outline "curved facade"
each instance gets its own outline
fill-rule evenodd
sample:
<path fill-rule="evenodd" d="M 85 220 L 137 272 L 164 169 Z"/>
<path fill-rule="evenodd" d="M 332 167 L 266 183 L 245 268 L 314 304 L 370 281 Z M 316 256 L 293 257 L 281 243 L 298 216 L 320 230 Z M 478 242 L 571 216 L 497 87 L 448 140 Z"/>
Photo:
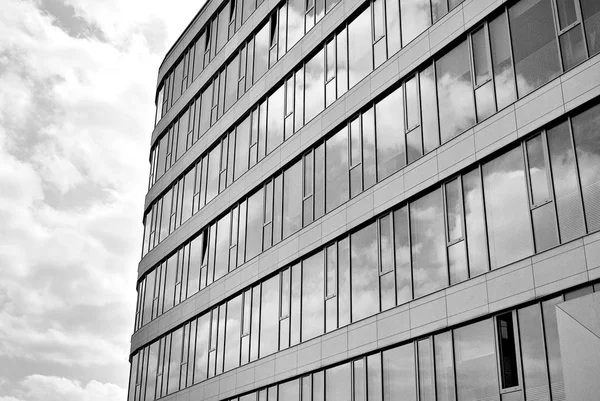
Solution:
<path fill-rule="evenodd" d="M 561 354 L 570 353 L 564 320 L 556 317 L 564 301 L 600 291 L 600 4 L 595 0 L 287 0 L 283 1 L 209 0 L 166 56 L 158 74 L 156 125 L 151 137 L 149 189 L 145 200 L 144 233 L 137 285 L 138 297 L 131 353 L 129 400 L 177 399 L 254 401 L 381 400 L 561 400 L 582 398 Z"/>

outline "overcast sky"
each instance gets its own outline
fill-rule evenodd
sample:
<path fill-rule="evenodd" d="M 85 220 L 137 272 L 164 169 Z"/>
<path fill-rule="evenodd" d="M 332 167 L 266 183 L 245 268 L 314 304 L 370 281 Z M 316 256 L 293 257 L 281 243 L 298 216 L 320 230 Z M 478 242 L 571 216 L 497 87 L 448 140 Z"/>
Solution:
<path fill-rule="evenodd" d="M 0 401 L 125 401 L 129 367 L 128 356 L 135 304 L 135 278 L 141 250 L 143 198 L 147 188 L 149 143 L 153 126 L 155 85 L 158 68 L 165 53 L 200 8 L 203 1 L 169 0 L 3 0 L 0 15 Z"/>

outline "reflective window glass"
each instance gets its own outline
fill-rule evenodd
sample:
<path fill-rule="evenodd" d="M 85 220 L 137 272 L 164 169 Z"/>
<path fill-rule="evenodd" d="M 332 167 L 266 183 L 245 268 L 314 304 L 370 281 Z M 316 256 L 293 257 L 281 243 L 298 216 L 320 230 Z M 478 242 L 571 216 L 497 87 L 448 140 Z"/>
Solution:
<path fill-rule="evenodd" d="M 523 258 L 531 254 L 533 250 L 531 227 L 528 214 L 528 199 L 526 189 L 522 149 L 515 148 L 483 165 L 483 176 L 485 199 L 485 207 L 488 227 L 489 247 L 491 266 L 494 269 Z"/>
<path fill-rule="evenodd" d="M 397 300 L 398 305 L 402 304 L 412 299 L 412 283 L 411 260 L 410 235 L 408 222 L 408 207 L 404 206 L 394 212 L 394 223 L 396 276 Z"/>
<path fill-rule="evenodd" d="M 246 260 L 250 260 L 261 252 L 262 248 L 263 208 L 263 194 L 262 190 L 260 190 L 248 198 L 247 207 L 247 224 L 246 247 Z"/>
<path fill-rule="evenodd" d="M 287 45 L 288 50 L 292 48 L 304 34 L 304 0 L 291 0 L 287 2 L 287 30 L 288 28 L 287 37 L 288 40 Z"/>
<path fill-rule="evenodd" d="M 452 335 L 451 331 L 448 331 L 434 336 L 435 373 L 436 379 L 437 401 L 456 401 L 455 392 L 454 361 L 452 343 Z"/>
<path fill-rule="evenodd" d="M 260 358 L 269 355 L 278 350 L 279 305 L 279 277 L 277 275 L 262 283 L 262 290 L 260 314 Z"/>
<path fill-rule="evenodd" d="M 468 246 L 468 254 L 470 277 L 473 277 L 488 271 L 488 265 L 486 232 L 481 179 L 480 170 L 477 168 L 463 175 L 462 179 L 463 185 L 463 192 L 466 233 Z"/>
<path fill-rule="evenodd" d="M 349 238 L 347 237 L 338 242 L 338 291 L 339 319 L 339 327 L 342 327 L 350 323 L 350 294 L 351 290 L 350 285 L 350 251 Z"/>
<path fill-rule="evenodd" d="M 270 97 L 269 95 L 268 104 L 267 149 L 267 153 L 269 153 L 277 147 L 283 142 L 284 126 L 284 87 L 282 84 Z"/>
<path fill-rule="evenodd" d="M 435 385 L 432 348 L 431 342 L 431 338 L 427 338 L 417 342 L 418 362 L 419 393 L 419 401 L 435 401 Z"/>
<path fill-rule="evenodd" d="M 377 172 L 378 180 L 382 180 L 394 173 L 406 164 L 405 159 L 405 148 L 404 137 L 402 128 L 404 123 L 403 112 L 403 107 L 402 88 L 398 88 L 375 105 L 377 136 Z"/>
<path fill-rule="evenodd" d="M 363 170 L 364 190 L 368 189 L 376 183 L 376 155 L 374 109 L 370 108 L 369 110 L 362 114 L 362 156 Z"/>
<path fill-rule="evenodd" d="M 352 306 L 352 321 L 354 322 L 379 312 L 378 275 L 377 236 L 375 223 L 372 224 L 352 234 L 350 238 L 351 242 Z"/>
<path fill-rule="evenodd" d="M 523 367 L 523 374 L 526 399 L 550 399 L 545 351 L 544 346 L 542 321 L 540 305 L 537 304 L 518 310 L 519 324 L 519 333 L 521 349 L 521 355 Z"/>
<path fill-rule="evenodd" d="M 215 262 L 214 279 L 215 281 L 227 274 L 228 270 L 228 258 L 229 254 L 231 221 L 231 213 L 227 213 L 218 221 L 217 226 L 216 248 L 215 257 Z"/>
<path fill-rule="evenodd" d="M 302 188 L 301 184 L 302 180 L 302 161 L 299 161 L 283 172 L 283 238 L 285 238 L 297 231 L 302 227 Z"/>
<path fill-rule="evenodd" d="M 553 400 L 566 400 L 564 377 L 563 376 L 563 367 L 559 339 L 558 327 L 556 315 L 556 304 L 561 303 L 563 300 L 561 296 L 551 299 L 542 303 L 542 309 L 545 339 L 548 362 L 551 392 Z"/>
<path fill-rule="evenodd" d="M 236 367 L 239 366 L 240 350 L 241 319 L 242 295 L 238 295 L 237 297 L 227 302 L 227 314 L 225 334 L 226 335 L 225 344 L 224 371 L 227 371 Z"/>
<path fill-rule="evenodd" d="M 302 263 L 302 341 L 306 341 L 324 333 L 324 251 L 320 252 L 306 259 Z"/>
<path fill-rule="evenodd" d="M 402 45 L 405 46 L 431 25 L 430 0 L 413 0 L 409 1 L 403 0 L 401 3 L 401 11 Z"/>
<path fill-rule="evenodd" d="M 431 0 L 432 10 L 433 23 L 435 23 L 444 16 L 448 13 L 448 0 Z"/>
<path fill-rule="evenodd" d="M 324 50 L 321 50 L 308 61 L 305 66 L 305 74 L 304 78 L 305 90 L 305 122 L 309 122 L 311 120 L 325 108 L 325 65 Z"/>
<path fill-rule="evenodd" d="M 269 48 L 269 23 L 267 22 L 260 30 L 256 35 L 254 40 L 255 44 L 254 59 L 254 84 L 264 75 L 268 68 Z"/>
<path fill-rule="evenodd" d="M 600 3 L 596 0 L 580 0 L 581 4 L 581 11 L 587 39 L 588 49 L 590 56 L 600 52 Z"/>
<path fill-rule="evenodd" d="M 220 166 L 221 146 L 217 144 L 210 152 L 208 156 L 208 178 L 206 188 L 206 203 L 210 202 L 219 192 L 219 180 Z"/>
<path fill-rule="evenodd" d="M 326 142 L 326 212 L 329 212 L 348 200 L 349 194 L 348 167 L 348 136 L 347 129 L 345 126 L 342 130 L 330 138 Z"/>
<path fill-rule="evenodd" d="M 386 10 L 386 33 L 388 57 L 390 57 L 399 51 L 401 47 L 400 34 L 400 17 L 399 0 L 385 0 Z"/>
<path fill-rule="evenodd" d="M 325 370 L 325 381 L 326 385 L 325 390 L 325 399 L 328 401 L 349 401 L 352 397 L 351 392 L 352 388 L 351 371 L 351 367 L 350 363 L 345 363 L 345 364 L 331 368 Z"/>
<path fill-rule="evenodd" d="M 415 298 L 431 293 L 448 285 L 448 274 L 446 266 L 446 246 L 443 207 L 440 189 L 423 196 L 410 204 L 411 242 L 413 265 L 414 292 Z"/>
<path fill-rule="evenodd" d="M 387 350 L 382 353 L 383 371 L 383 401 L 403 400 L 410 401 L 416 401 L 417 397 L 414 346 L 413 342 L 405 345 Z"/>
<path fill-rule="evenodd" d="M 226 76 L 227 76 L 225 100 L 224 109 L 226 111 L 236 102 L 237 98 L 237 93 L 239 74 L 239 59 L 237 55 L 228 63 L 227 67 L 227 71 Z"/>
<path fill-rule="evenodd" d="M 431 64 L 419 73 L 419 80 L 421 107 L 422 129 L 424 153 L 428 153 L 439 146 L 440 142 L 438 119 L 438 111 L 436 89 L 436 85 L 434 73 L 434 66 Z"/>
<path fill-rule="evenodd" d="M 495 349 L 494 330 L 491 318 L 483 321 L 468 325 L 454 330 L 454 340 L 457 390 L 459 400 L 499 400 L 499 392 L 496 353 Z M 477 380 L 472 379 L 477 376 Z"/>
<path fill-rule="evenodd" d="M 208 352 L 209 342 L 208 344 L 210 323 L 210 313 L 203 315 L 197 320 L 196 341 L 196 347 L 194 369 L 194 384 L 206 379 L 207 375 Z"/>
<path fill-rule="evenodd" d="M 299 379 L 295 379 L 281 384 L 278 387 L 278 400 L 299 401 L 300 393 L 300 383 Z"/>
<path fill-rule="evenodd" d="M 589 232 L 600 230 L 600 106 L 597 105 L 572 118 L 572 123 L 580 178 L 587 225 Z"/>
<path fill-rule="evenodd" d="M 235 156 L 235 169 L 234 180 L 236 180 L 248 170 L 249 145 L 250 137 L 250 114 L 236 127 Z"/>
<path fill-rule="evenodd" d="M 439 104 L 439 115 L 442 143 L 446 142 L 475 123 L 475 114 L 473 94 L 471 79 L 471 68 L 470 63 L 469 50 L 467 42 L 463 41 L 439 59 L 436 63 L 437 84 Z"/>
<path fill-rule="evenodd" d="M 351 46 L 349 46 L 349 55 L 348 59 L 349 65 L 349 87 L 353 87 L 357 83 L 373 70 L 371 31 L 371 13 L 369 7 L 356 17 L 357 18 L 348 25 L 348 39 Z"/>
<path fill-rule="evenodd" d="M 585 234 L 584 219 L 579 188 L 578 184 L 575 160 L 575 156 L 571 139 L 569 123 L 565 121 L 557 126 L 547 131 L 547 135 L 550 157 L 550 161 L 555 192 L 556 204 L 561 241 L 566 242 Z"/>
<path fill-rule="evenodd" d="M 522 97 L 539 87 L 558 75 L 561 70 L 556 39 L 554 19 L 551 0 L 521 0 L 509 8 L 510 25 L 519 97 Z"/>

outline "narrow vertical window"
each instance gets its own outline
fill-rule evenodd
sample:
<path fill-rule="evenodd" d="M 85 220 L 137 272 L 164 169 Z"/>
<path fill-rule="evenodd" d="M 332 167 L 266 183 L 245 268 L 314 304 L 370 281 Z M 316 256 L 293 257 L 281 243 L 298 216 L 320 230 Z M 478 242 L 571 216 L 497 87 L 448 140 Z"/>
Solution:
<path fill-rule="evenodd" d="M 500 365 L 500 370 L 501 384 L 503 389 L 512 388 L 519 385 L 519 375 L 517 366 L 518 364 L 515 337 L 515 328 L 513 324 L 513 316 L 512 312 L 501 315 L 496 318 L 498 335 L 498 349 Z"/>
<path fill-rule="evenodd" d="M 456 178 L 445 184 L 446 215 L 448 258 L 451 285 L 467 280 L 469 276 L 467 263 L 466 246 L 464 239 L 464 215 L 461 182 L 460 178 Z"/>
<path fill-rule="evenodd" d="M 396 292 L 395 283 L 394 260 L 394 252 L 393 229 L 392 214 L 389 214 L 379 219 L 379 239 L 379 251 L 380 293 L 381 311 L 386 310 L 396 305 Z"/>
<path fill-rule="evenodd" d="M 471 35 L 471 40 L 473 56 L 473 64 L 476 111 L 477 122 L 479 122 L 491 116 L 496 110 L 491 70 L 491 62 L 489 48 L 489 40 L 488 36 L 487 25 L 482 26 Z"/>

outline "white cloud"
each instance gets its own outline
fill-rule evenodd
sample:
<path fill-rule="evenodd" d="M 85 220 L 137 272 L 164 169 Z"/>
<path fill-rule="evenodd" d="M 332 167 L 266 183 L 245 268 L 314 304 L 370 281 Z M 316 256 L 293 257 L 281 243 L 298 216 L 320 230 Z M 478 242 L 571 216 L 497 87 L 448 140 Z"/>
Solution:
<path fill-rule="evenodd" d="M 89 382 L 84 386 L 79 382 L 61 377 L 35 375 L 29 375 L 20 384 L 17 397 L 10 396 L 6 397 L 0 397 L 0 401 L 121 401 L 126 399 L 126 390 L 122 389 L 114 384 L 106 384 L 93 380 Z"/>
<path fill-rule="evenodd" d="M 0 264 L 3 276 L 0 287 L 0 376 L 6 376 L 0 389 L 0 401 L 75 400 L 124 400 L 127 382 L 129 341 L 133 324 L 136 267 L 140 258 L 143 198 L 147 184 L 149 143 L 154 111 L 153 103 L 157 70 L 167 49 L 201 7 L 198 3 L 176 0 L 167 8 L 160 2 L 110 0 L 99 2 L 65 0 L 84 21 L 102 34 L 73 36 L 62 28 L 66 23 L 42 8 L 41 0 L 7 0 L 0 15 L 0 88 Z M 52 367 L 69 378 L 41 375 L 41 366 Z"/>

